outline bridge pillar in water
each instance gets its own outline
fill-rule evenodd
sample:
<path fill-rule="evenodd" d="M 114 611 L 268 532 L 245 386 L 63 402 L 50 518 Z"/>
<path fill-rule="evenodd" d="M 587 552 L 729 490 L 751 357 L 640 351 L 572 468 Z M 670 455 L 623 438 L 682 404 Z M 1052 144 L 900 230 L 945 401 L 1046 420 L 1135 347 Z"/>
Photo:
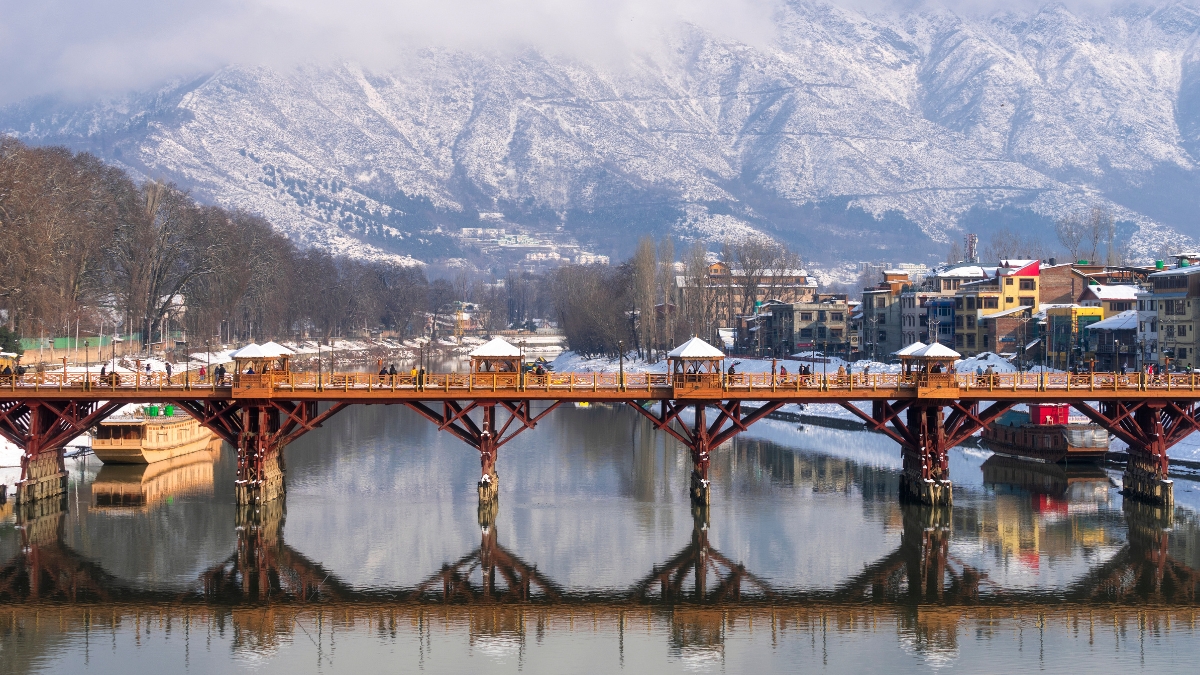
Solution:
<path fill-rule="evenodd" d="M 486 402 L 480 406 L 483 412 L 482 427 L 478 435 L 478 450 L 480 454 L 481 470 L 481 476 L 477 484 L 478 498 L 481 510 L 487 508 L 492 508 L 492 503 L 498 499 L 499 487 L 499 481 L 496 466 L 497 455 L 499 448 L 496 423 L 496 404 L 492 402 Z"/>
<path fill-rule="evenodd" d="M 1164 415 L 1166 403 L 1155 402 L 1141 405 L 1134 411 L 1134 421 L 1140 433 L 1141 443 L 1129 443 L 1128 459 L 1123 476 L 1123 491 L 1126 496 L 1151 504 L 1164 506 L 1169 509 L 1173 503 L 1173 481 L 1168 478 L 1167 432 L 1164 426 L 1164 420 L 1170 425 L 1169 415 Z"/>
<path fill-rule="evenodd" d="M 915 405 L 906 410 L 908 437 L 902 448 L 903 466 L 900 481 L 900 495 L 902 500 L 920 504 L 935 506 L 951 505 L 952 501 L 952 485 L 949 479 L 948 450 L 944 425 L 944 414 L 941 405 Z"/>
<path fill-rule="evenodd" d="M 240 505 L 258 505 L 272 502 L 282 497 L 285 491 L 285 471 L 282 440 L 280 436 L 280 413 L 278 409 L 265 405 L 247 405 L 240 410 L 241 420 L 241 429 L 237 439 L 237 472 L 235 486 L 236 503 Z"/>
<path fill-rule="evenodd" d="M 64 449 L 67 443 L 85 432 L 120 407 L 120 403 L 100 402 L 0 400 L 0 434 L 22 449 L 21 466 L 21 477 L 15 488 L 13 497 L 16 503 L 26 508 L 40 500 L 53 500 L 66 494 L 68 476 L 64 461 Z"/>

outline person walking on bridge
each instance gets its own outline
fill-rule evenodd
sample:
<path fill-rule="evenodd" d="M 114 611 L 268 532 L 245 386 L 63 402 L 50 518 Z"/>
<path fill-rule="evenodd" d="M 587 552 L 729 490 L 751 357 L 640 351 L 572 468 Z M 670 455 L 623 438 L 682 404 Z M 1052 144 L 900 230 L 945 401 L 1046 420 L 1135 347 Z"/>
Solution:
<path fill-rule="evenodd" d="M 167 384 L 171 384 L 172 372 L 173 371 L 171 363 L 167 362 L 165 365 L 165 369 L 167 381 Z"/>

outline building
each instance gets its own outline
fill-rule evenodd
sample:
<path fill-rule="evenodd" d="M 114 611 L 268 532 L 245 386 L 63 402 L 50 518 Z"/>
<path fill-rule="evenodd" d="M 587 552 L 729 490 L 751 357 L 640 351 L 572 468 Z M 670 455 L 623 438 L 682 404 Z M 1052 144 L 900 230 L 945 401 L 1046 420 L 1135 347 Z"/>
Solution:
<path fill-rule="evenodd" d="M 982 319 L 993 314 L 1006 313 L 1005 316 L 1023 316 L 1026 324 L 1038 310 L 1039 303 L 1038 288 L 1040 262 L 1035 260 L 1016 261 L 1008 261 L 995 271 L 995 275 L 981 280 L 962 283 L 955 294 L 955 328 L 954 349 L 969 357 L 984 351 L 1002 352 L 1004 345 L 995 345 L 995 336 L 988 332 L 988 327 L 997 324 L 985 324 Z M 1012 310 L 1021 307 L 1028 308 L 1028 312 L 1007 314 Z"/>
<path fill-rule="evenodd" d="M 1123 368 L 1136 368 L 1137 345 L 1136 340 L 1138 317 L 1137 310 L 1131 309 L 1086 326 L 1087 350 L 1094 355 L 1096 371 L 1117 371 Z"/>
<path fill-rule="evenodd" d="M 1131 285 L 1106 285 L 1097 283 L 1093 281 L 1083 289 L 1076 301 L 1080 305 L 1086 307 L 1100 307 L 1104 312 L 1104 318 L 1108 318 L 1135 308 L 1139 287 Z"/>
<path fill-rule="evenodd" d="M 1159 355 L 1158 336 L 1157 304 L 1152 290 L 1140 289 L 1137 295 L 1138 325 L 1137 341 L 1138 345 L 1138 368 L 1148 363 L 1158 363 Z"/>
<path fill-rule="evenodd" d="M 1183 266 L 1151 274 L 1149 278 L 1152 288 L 1152 298 L 1157 308 L 1157 327 L 1160 364 L 1178 368 L 1194 367 L 1197 362 L 1195 329 L 1197 325 L 1196 316 L 1200 309 L 1200 266 L 1191 266 L 1185 258 Z"/>
<path fill-rule="evenodd" d="M 908 275 L 905 270 L 883 270 L 884 280 L 875 287 L 864 289 L 862 301 L 863 316 L 860 329 L 861 333 L 860 348 L 872 359 L 886 358 L 903 346 L 902 313 L 901 294 L 912 285 Z"/>
<path fill-rule="evenodd" d="M 950 345 L 954 344 L 955 320 L 955 308 L 956 302 L 954 296 L 932 298 L 926 302 L 926 307 L 928 331 L 923 339 L 918 340 L 929 344 L 935 341 L 945 345 Z"/>
<path fill-rule="evenodd" d="M 727 328 L 735 328 L 738 315 L 752 316 L 761 305 L 769 300 L 777 300 L 785 304 L 811 301 L 815 296 L 818 282 L 802 269 L 776 270 L 750 275 L 723 262 L 715 262 L 710 264 L 703 278 L 698 280 L 684 275 L 676 275 L 677 306 L 686 306 L 695 299 L 682 296 L 703 292 L 708 302 L 713 303 L 714 316 Z"/>
<path fill-rule="evenodd" d="M 1046 310 L 1046 328 L 1043 336 L 1048 343 L 1046 356 L 1050 366 L 1061 369 L 1068 369 L 1081 363 L 1086 347 L 1084 337 L 1087 326 L 1103 320 L 1103 310 L 1098 307 L 1083 307 L 1073 304 L 1068 305 L 1056 305 Z"/>
<path fill-rule="evenodd" d="M 849 326 L 850 308 L 846 294 L 821 294 L 812 302 L 791 304 L 794 330 L 793 345 L 796 351 L 816 348 L 828 354 L 848 355 L 851 345 Z"/>
<path fill-rule="evenodd" d="M 930 338 L 928 326 L 929 316 L 927 306 L 930 301 L 937 298 L 952 297 L 962 283 L 985 278 L 989 275 L 988 269 L 977 265 L 957 265 L 940 269 L 933 275 L 927 277 L 913 289 L 901 293 L 901 344 L 906 345 L 917 341 L 928 342 Z M 941 341 L 948 345 L 953 341 L 951 336 L 950 341 Z M 939 330 L 945 330 L 948 326 L 939 326 Z"/>

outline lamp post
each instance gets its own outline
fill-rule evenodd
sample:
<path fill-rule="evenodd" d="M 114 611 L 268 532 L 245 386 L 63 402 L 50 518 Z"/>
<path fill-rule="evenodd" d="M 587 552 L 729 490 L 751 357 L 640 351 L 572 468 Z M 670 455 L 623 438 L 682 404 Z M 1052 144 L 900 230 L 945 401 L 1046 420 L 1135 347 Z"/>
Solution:
<path fill-rule="evenodd" d="M 85 348 L 85 383 L 90 382 L 90 340 L 84 340 Z"/>
<path fill-rule="evenodd" d="M 624 364 L 624 353 L 625 349 L 623 341 L 618 341 L 619 357 L 619 389 L 623 392 L 625 389 Z"/>

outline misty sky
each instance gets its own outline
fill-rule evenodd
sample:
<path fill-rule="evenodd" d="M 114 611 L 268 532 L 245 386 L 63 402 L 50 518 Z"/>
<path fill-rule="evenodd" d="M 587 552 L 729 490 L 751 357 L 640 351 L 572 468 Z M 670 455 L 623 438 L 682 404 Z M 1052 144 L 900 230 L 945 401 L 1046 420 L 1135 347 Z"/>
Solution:
<path fill-rule="evenodd" d="M 147 87 L 169 78 L 197 75 L 234 62 L 277 67 L 351 59 L 371 66 L 386 68 L 422 46 L 478 50 L 537 48 L 589 59 L 621 59 L 657 43 L 678 22 L 689 22 L 731 39 L 766 47 L 776 37 L 772 17 L 780 0 L 129 0 L 0 0 L 0 99 L 0 105 L 43 93 L 85 97 Z M 1031 0 L 939 0 L 957 12 L 1036 6 Z M 838 0 L 840 4 L 876 11 L 894 11 L 926 4 L 923 0 Z M 1106 4 L 1072 0 L 1076 11 Z"/>

